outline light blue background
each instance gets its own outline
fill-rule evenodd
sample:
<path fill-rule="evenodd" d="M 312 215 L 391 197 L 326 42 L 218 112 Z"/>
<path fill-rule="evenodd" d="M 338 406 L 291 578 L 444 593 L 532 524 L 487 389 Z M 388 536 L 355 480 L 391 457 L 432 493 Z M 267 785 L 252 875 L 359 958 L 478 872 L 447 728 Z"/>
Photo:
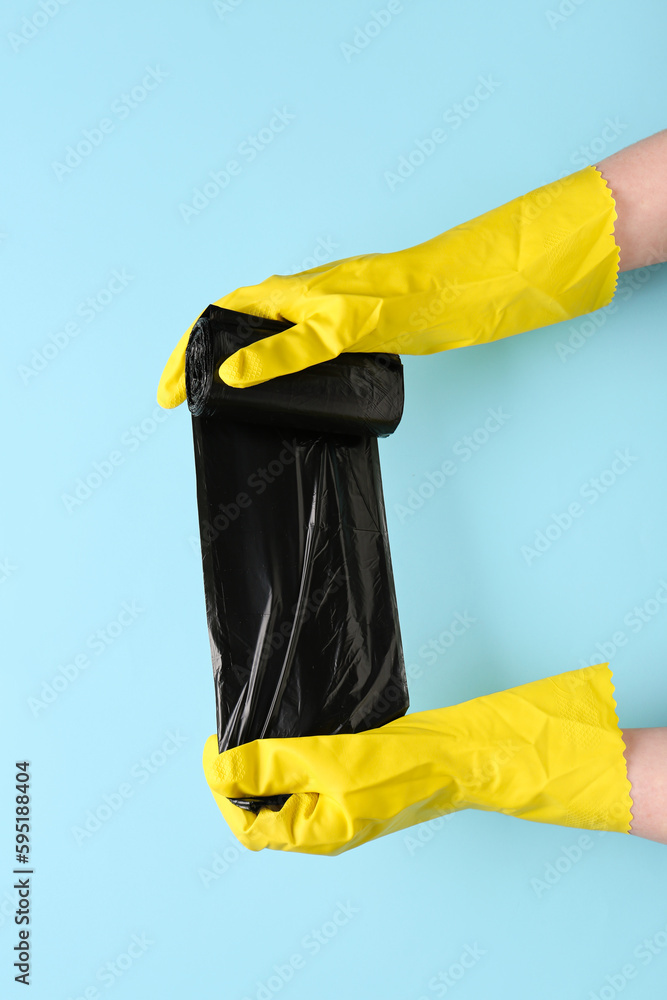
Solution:
<path fill-rule="evenodd" d="M 332 258 L 410 246 L 663 128 L 665 7 L 656 0 L 570 3 L 555 21 L 556 2 L 407 2 L 363 50 L 344 52 L 374 10 L 372 3 L 241 0 L 231 3 L 87 3 L 71 0 L 26 42 L 11 41 L 40 6 L 14 0 L 0 14 L 4 93 L 2 127 L 8 163 L 2 193 L 0 252 L 6 280 L 2 358 L 4 468 L 0 600 L 5 623 L 1 783 L 4 834 L 0 890 L 0 977 L 13 997 L 12 849 L 12 762 L 27 756 L 33 764 L 33 998 L 75 998 L 92 986 L 113 1000 L 150 997 L 255 998 L 278 966 L 299 952 L 306 964 L 272 997 L 332 999 L 341 997 L 590 998 L 632 962 L 638 973 L 620 992 L 652 1000 L 664 995 L 667 948 L 643 962 L 634 949 L 667 928 L 667 847 L 625 836 L 592 833 L 589 850 L 546 891 L 533 884 L 578 841 L 580 831 L 470 811 L 432 828 L 399 833 L 335 859 L 248 851 L 235 844 L 204 782 L 200 751 L 216 724 L 200 562 L 190 418 L 186 409 L 154 414 L 158 377 L 175 341 L 209 302 L 238 286 L 308 266 L 319 240 L 337 243 Z M 484 346 L 422 358 L 405 356 L 406 410 L 399 430 L 379 447 L 406 662 L 412 665 L 411 710 L 439 707 L 592 663 L 611 661 L 622 727 L 667 725 L 667 606 L 634 632 L 623 618 L 656 594 L 667 575 L 667 340 L 664 323 L 667 268 L 620 280 L 617 309 L 564 361 L 556 348 L 581 328 L 581 319 Z M 544 554 L 528 565 L 520 550 L 612 462 L 617 448 L 638 459 Z M 413 516 L 401 518 L 397 507 L 499 406 L 510 418 Z M 393 191 L 384 176 L 476 88 L 480 76 L 494 78 L 496 90 L 464 121 L 446 124 L 447 140 Z M 178 208 L 234 157 L 243 170 L 186 224 Z M 237 147 L 283 107 L 296 117 L 252 162 L 240 159 Z M 133 793 L 90 838 L 78 844 L 72 830 L 125 782 Z M 60 180 L 53 166 L 106 116 L 115 124 L 99 145 Z M 419 650 L 448 626 L 457 611 L 477 622 L 431 665 Z M 85 501 L 68 512 L 63 498 L 115 450 L 123 459 Z M 123 269 L 132 279 L 90 323 L 76 310 Z M 90 649 L 89 636 L 115 622 L 125 601 L 142 609 L 102 654 Z M 41 710 L 31 704 L 77 655 L 88 652 L 89 665 Z M 167 75 L 124 119 L 110 108 L 140 83 L 148 66 Z M 340 900 L 358 910 L 315 955 L 303 939 L 334 917 Z M 153 943 L 109 986 L 97 972 L 125 952 L 135 934 Z M 468 945 L 485 952 L 453 987 L 432 988 Z M 80 330 L 33 375 L 23 369 L 73 320 Z M 170 731 L 186 739 L 145 781 L 139 762 L 157 752 Z M 629 641 L 609 656 L 595 650 L 621 628 Z M 229 867 L 206 885 L 203 880 L 225 850 Z M 616 122 L 616 136 L 599 142 L 608 118 Z"/>

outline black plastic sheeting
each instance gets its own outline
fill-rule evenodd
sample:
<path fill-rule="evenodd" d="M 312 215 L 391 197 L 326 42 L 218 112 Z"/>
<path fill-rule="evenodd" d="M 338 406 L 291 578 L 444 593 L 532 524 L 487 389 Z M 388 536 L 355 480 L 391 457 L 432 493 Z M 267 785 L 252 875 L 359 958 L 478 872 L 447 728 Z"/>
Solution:
<path fill-rule="evenodd" d="M 356 732 L 380 726 L 406 713 L 409 703 L 383 498 L 377 438 L 395 431 L 403 412 L 403 372 L 399 356 L 384 354 L 345 354 L 297 373 L 239 390 L 227 386 L 217 374 L 220 364 L 236 350 L 293 325 L 208 306 L 193 328 L 186 353 L 186 388 L 193 424 L 200 532 L 207 617 L 213 665 L 219 751 L 260 738 Z M 231 800 L 245 809 L 280 808 L 289 796 Z"/>

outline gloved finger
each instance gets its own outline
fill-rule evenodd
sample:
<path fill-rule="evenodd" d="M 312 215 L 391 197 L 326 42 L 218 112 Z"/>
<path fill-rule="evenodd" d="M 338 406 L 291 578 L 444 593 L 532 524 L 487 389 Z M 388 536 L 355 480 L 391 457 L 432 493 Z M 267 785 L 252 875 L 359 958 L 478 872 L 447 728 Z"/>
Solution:
<path fill-rule="evenodd" d="M 202 761 L 207 782 L 212 791 L 227 798 L 249 798 L 317 791 L 318 780 L 306 762 L 307 744 L 318 738 L 304 737 L 296 739 L 269 739 L 259 740 L 219 753 L 217 739 L 214 734 L 206 741 Z"/>
<path fill-rule="evenodd" d="M 258 341 L 232 355 L 221 365 L 219 372 L 221 379 L 232 387 L 241 388 L 258 384 L 281 375 L 294 373 L 336 357 L 354 342 L 360 331 L 351 331 L 345 320 L 345 311 L 343 297 L 329 296 L 326 311 L 316 311 L 289 329 Z"/>
<path fill-rule="evenodd" d="M 354 833 L 352 822 L 337 803 L 326 796 L 315 793 L 303 793 L 292 795 L 279 812 L 264 808 L 255 814 L 239 808 L 228 800 L 214 793 L 215 799 L 233 834 L 246 848 L 256 851 L 264 849 L 280 850 L 316 854 L 335 854 L 346 848 Z"/>
<path fill-rule="evenodd" d="M 300 793 L 291 795 L 279 812 L 264 808 L 256 814 L 240 808 L 214 791 L 214 798 L 232 833 L 248 849 L 255 851 L 266 849 L 292 851 L 315 854 L 337 854 L 346 848 L 354 834 L 352 821 L 344 812 L 340 805 L 328 796 L 315 793 Z"/>
<path fill-rule="evenodd" d="M 214 793 L 218 805 L 232 831 L 239 841 L 252 850 L 270 849 L 322 855 L 336 855 L 391 832 L 404 829 L 417 823 L 435 818 L 442 812 L 434 807 L 415 812 L 403 811 L 388 819 L 366 814 L 355 816 L 354 809 L 347 808 L 345 802 L 325 793 L 306 793 L 292 794 L 279 812 L 264 808 L 257 814 L 248 813 Z"/>
<path fill-rule="evenodd" d="M 273 274 L 256 285 L 242 286 L 228 293 L 213 304 L 219 307 L 247 313 L 265 318 L 295 322 L 304 318 L 303 308 L 307 295 L 307 288 L 313 286 L 316 275 L 328 273 L 340 262 L 329 262 L 308 270 L 289 275 Z M 290 311 L 295 311 L 295 315 L 290 315 Z"/>
<path fill-rule="evenodd" d="M 245 844 L 262 845 L 271 849 L 316 854 L 336 854 L 345 849 L 354 836 L 355 832 L 353 821 L 340 804 L 328 795 L 314 793 L 299 793 L 291 796 L 278 813 L 267 809 L 259 811 L 254 821 L 238 838 Z"/>
<path fill-rule="evenodd" d="M 252 286 L 241 287 L 229 293 L 213 303 L 217 306 L 266 318 L 275 319 L 281 318 L 279 307 L 282 300 L 280 292 L 281 284 L 272 284 L 273 277 L 266 282 Z M 158 387 L 157 402 L 164 408 L 174 408 L 186 400 L 185 373 L 185 354 L 191 331 L 197 320 L 195 320 L 178 342 L 172 352 L 162 373 Z"/>
<path fill-rule="evenodd" d="M 176 407 L 186 400 L 185 373 L 185 353 L 194 322 L 180 339 L 171 354 L 164 368 L 159 382 L 157 394 L 157 401 L 160 406 L 167 409 Z"/>
<path fill-rule="evenodd" d="M 219 808 L 236 838 L 250 850 L 260 850 L 266 848 L 314 853 L 337 853 L 354 836 L 351 820 L 341 805 L 330 796 L 313 791 L 294 791 L 298 788 L 317 784 L 318 780 L 305 765 L 299 747 L 318 738 L 307 738 L 258 741 L 218 754 L 217 736 L 213 735 L 207 741 L 202 755 L 206 779 Z M 242 809 L 231 802 L 230 798 L 291 793 L 280 811 L 263 809 L 256 813 Z"/>
<path fill-rule="evenodd" d="M 284 286 L 293 279 L 280 276 L 272 276 L 259 284 L 248 286 L 242 286 L 232 291 L 214 302 L 215 306 L 270 319 L 283 319 L 291 321 L 280 312 L 284 301 Z"/>

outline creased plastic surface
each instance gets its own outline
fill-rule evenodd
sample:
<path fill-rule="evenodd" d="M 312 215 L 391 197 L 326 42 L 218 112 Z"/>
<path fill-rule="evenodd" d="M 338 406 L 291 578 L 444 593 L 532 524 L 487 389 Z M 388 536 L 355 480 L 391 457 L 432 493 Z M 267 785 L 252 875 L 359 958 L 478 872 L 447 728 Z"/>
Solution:
<path fill-rule="evenodd" d="M 384 508 L 377 439 L 395 429 L 403 409 L 402 365 L 397 357 L 357 356 L 320 364 L 317 372 L 304 372 L 251 390 L 227 388 L 216 376 L 218 365 L 237 348 L 285 327 L 282 323 L 247 323 L 248 318 L 210 305 L 193 329 L 186 357 L 186 377 L 193 427 L 206 606 L 214 674 L 219 751 L 261 738 L 357 732 L 379 726 L 403 714 L 409 705 Z M 246 808 L 281 807 L 286 796 L 235 801 Z M 280 422 L 272 422 L 272 401 Z"/>

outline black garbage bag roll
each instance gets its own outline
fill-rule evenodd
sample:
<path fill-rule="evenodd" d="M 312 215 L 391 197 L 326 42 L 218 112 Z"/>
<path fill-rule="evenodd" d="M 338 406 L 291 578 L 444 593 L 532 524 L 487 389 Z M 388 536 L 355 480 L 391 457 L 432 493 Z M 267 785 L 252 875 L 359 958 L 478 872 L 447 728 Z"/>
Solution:
<path fill-rule="evenodd" d="M 258 738 L 350 733 L 380 726 L 406 713 L 409 703 L 382 490 L 377 438 L 394 432 L 403 411 L 403 368 L 397 355 L 348 354 L 253 387 L 234 390 L 217 375 L 220 364 L 235 351 L 292 325 L 209 306 L 192 329 L 186 353 L 186 388 L 193 424 L 199 519 L 206 606 L 215 688 L 219 752 Z M 245 809 L 280 808 L 288 796 L 232 800 Z"/>

